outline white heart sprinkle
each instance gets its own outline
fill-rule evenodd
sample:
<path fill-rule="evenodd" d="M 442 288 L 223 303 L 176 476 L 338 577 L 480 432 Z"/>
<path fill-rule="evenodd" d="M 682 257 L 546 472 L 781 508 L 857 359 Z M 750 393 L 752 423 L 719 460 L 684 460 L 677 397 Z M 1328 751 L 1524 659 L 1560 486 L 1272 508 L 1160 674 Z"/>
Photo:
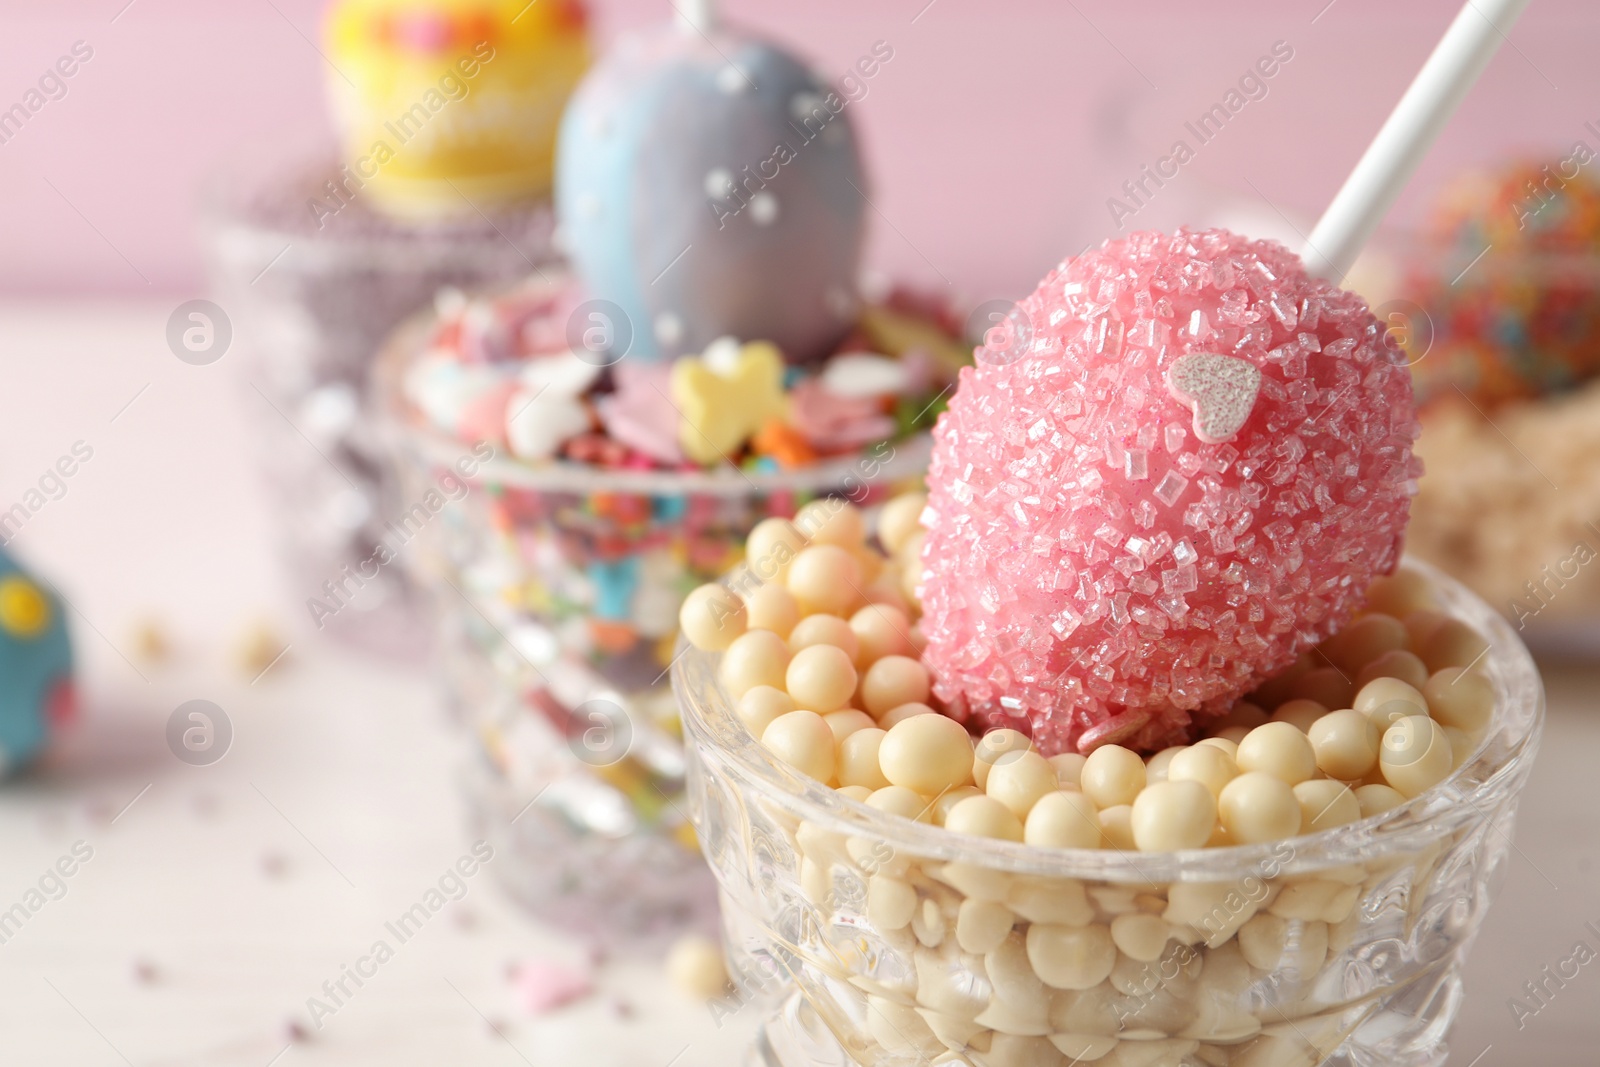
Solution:
<path fill-rule="evenodd" d="M 1193 428 L 1199 440 L 1216 445 L 1231 440 L 1240 430 L 1252 411 L 1260 389 L 1261 377 L 1259 369 L 1248 360 L 1212 353 L 1191 353 L 1178 358 L 1169 369 L 1167 376 L 1168 389 L 1175 398 L 1193 409 Z"/>

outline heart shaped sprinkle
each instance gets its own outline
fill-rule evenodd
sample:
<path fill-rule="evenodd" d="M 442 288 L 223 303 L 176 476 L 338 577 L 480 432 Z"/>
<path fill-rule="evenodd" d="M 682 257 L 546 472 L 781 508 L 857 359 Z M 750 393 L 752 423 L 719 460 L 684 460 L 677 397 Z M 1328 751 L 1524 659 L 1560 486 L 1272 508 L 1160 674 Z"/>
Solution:
<path fill-rule="evenodd" d="M 1254 406 L 1260 389 L 1261 373 L 1254 364 L 1244 359 L 1212 353 L 1191 353 L 1181 357 L 1172 364 L 1167 375 L 1168 389 L 1175 398 L 1193 410 L 1193 429 L 1199 439 L 1205 443 L 1218 444 L 1231 440 L 1243 426 Z"/>

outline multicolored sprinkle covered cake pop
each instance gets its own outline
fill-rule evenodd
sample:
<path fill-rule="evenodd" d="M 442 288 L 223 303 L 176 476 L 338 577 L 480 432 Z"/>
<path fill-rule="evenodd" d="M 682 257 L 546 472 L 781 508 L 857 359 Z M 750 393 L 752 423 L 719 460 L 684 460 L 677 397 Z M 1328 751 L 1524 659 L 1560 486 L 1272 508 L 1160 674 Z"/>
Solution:
<path fill-rule="evenodd" d="M 984 728 L 1017 726 L 1046 754 L 1116 743 L 1149 750 L 1182 739 L 1193 717 L 1216 714 L 1350 619 L 1374 577 L 1394 570 L 1419 464 L 1411 454 L 1417 430 L 1409 378 L 1396 349 L 1360 297 L 1308 276 L 1299 259 L 1281 246 L 1216 230 L 1135 234 L 1063 263 L 1020 305 L 1033 330 L 1025 352 L 981 348 L 935 432 L 921 592 L 935 694 L 958 716 Z"/>

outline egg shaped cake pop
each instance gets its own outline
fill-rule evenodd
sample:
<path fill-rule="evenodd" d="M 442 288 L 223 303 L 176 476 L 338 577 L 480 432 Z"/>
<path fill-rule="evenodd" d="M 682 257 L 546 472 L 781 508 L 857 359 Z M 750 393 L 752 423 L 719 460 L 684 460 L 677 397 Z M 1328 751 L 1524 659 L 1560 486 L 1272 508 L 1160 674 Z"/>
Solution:
<path fill-rule="evenodd" d="M 950 713 L 984 727 L 1016 726 L 1047 754 L 1118 744 L 1150 750 L 1178 741 L 1196 718 L 1217 714 L 1351 618 L 1372 578 L 1394 569 L 1420 465 L 1411 452 L 1417 429 L 1408 374 L 1398 351 L 1360 297 L 1311 277 L 1287 248 L 1217 230 L 1134 234 L 1063 263 L 1020 306 L 1033 332 L 1023 349 L 980 347 L 935 431 L 920 582 L 928 662 Z"/>
<path fill-rule="evenodd" d="M 562 239 L 577 272 L 594 297 L 615 303 L 626 317 L 632 357 L 650 359 L 698 353 L 723 336 L 773 342 L 791 363 L 809 363 L 830 354 L 855 321 L 857 276 L 864 233 L 866 180 L 845 101 L 800 60 L 782 48 L 723 27 L 702 32 L 673 26 L 622 43 L 584 79 L 563 118 L 557 159 L 556 204 Z"/>
<path fill-rule="evenodd" d="M 42 751 L 53 729 L 69 721 L 75 709 L 71 645 L 60 600 L 18 567 L 9 555 L 0 551 L 0 773 L 11 772 L 31 762 Z"/>

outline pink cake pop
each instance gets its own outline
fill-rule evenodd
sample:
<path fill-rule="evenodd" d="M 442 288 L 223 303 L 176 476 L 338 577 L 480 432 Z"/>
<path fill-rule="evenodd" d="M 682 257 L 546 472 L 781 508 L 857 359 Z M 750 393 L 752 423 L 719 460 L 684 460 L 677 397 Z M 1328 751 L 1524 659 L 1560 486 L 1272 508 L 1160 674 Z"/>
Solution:
<path fill-rule="evenodd" d="M 1361 298 L 1308 275 L 1297 256 L 1281 246 L 1216 230 L 1135 234 L 1063 263 L 1019 306 L 1032 330 L 1025 348 L 1004 348 L 993 330 L 935 429 L 921 592 L 935 692 L 954 716 L 981 728 L 1009 725 L 1028 733 L 1046 755 L 1113 743 L 1150 750 L 1184 738 L 1193 718 L 1215 715 L 1350 619 L 1371 579 L 1394 569 L 1420 463 L 1411 454 L 1417 428 L 1404 360 Z"/>

